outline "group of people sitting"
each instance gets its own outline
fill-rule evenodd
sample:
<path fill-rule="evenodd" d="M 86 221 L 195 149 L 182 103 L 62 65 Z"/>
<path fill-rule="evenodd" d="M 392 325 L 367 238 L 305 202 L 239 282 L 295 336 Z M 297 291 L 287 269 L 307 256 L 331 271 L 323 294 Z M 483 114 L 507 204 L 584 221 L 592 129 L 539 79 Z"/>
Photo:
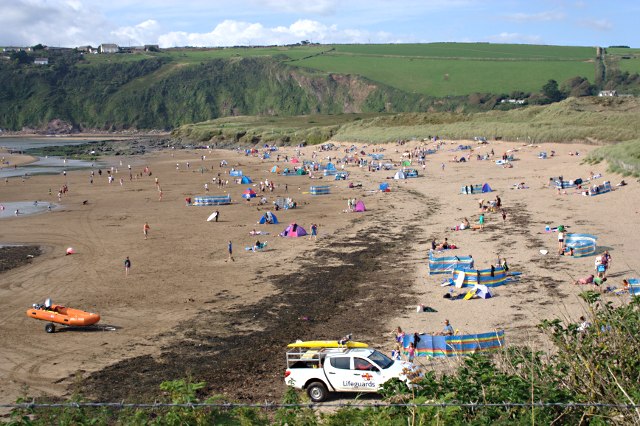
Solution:
<path fill-rule="evenodd" d="M 441 243 L 437 243 L 435 239 L 433 240 L 432 241 L 432 245 L 431 243 L 432 250 L 438 251 L 452 249 L 457 249 L 457 246 L 448 242 L 448 238 L 445 238 L 443 242 Z"/>

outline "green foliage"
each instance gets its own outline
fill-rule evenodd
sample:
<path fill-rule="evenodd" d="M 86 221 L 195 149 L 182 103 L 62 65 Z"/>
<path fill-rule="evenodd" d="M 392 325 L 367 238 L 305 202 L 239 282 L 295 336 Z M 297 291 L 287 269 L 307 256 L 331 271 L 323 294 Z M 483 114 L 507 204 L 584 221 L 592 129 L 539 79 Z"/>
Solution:
<path fill-rule="evenodd" d="M 193 382 L 191 378 L 185 379 L 161 382 L 160 389 L 168 393 L 171 401 L 176 404 L 183 404 L 196 402 L 198 400 L 197 395 L 197 391 L 204 388 L 206 384 L 205 382 Z"/>
<path fill-rule="evenodd" d="M 270 415 L 257 409 L 237 408 L 227 411 L 209 408 L 171 407 L 167 409 L 142 409 L 113 411 L 97 408 L 23 409 L 13 410 L 7 425 L 103 425 L 110 424 L 197 425 L 218 424 L 265 425 L 273 423 L 291 425 L 370 425 L 374 424 L 397 425 L 415 424 L 428 425 L 453 424 L 631 424 L 640 422 L 640 410 L 621 407 L 587 407 L 571 405 L 575 403 L 632 404 L 640 401 L 640 305 L 640 298 L 636 297 L 629 303 L 614 307 L 612 303 L 604 303 L 594 294 L 584 294 L 588 305 L 590 326 L 582 331 L 576 323 L 553 320 L 544 321 L 540 326 L 550 337 L 556 348 L 548 355 L 521 347 L 510 347 L 492 356 L 477 355 L 466 358 L 454 374 L 441 374 L 429 370 L 412 390 L 398 380 L 387 384 L 382 392 L 387 402 L 407 402 L 408 406 L 372 407 L 345 407 L 333 412 L 316 413 L 307 407 L 280 408 Z M 188 379 L 163 382 L 161 389 L 169 393 L 170 400 L 179 403 L 195 403 L 200 401 L 196 395 L 205 388 L 204 383 Z M 302 402 L 296 391 L 288 389 L 283 399 L 283 404 L 296 404 Z M 504 406 L 505 402 L 520 404 L 516 406 Z M 463 406 L 454 404 L 483 404 L 487 405 Z M 81 398 L 76 395 L 71 401 L 81 402 Z M 546 406 L 534 406 L 538 403 L 553 403 Z"/>
<path fill-rule="evenodd" d="M 543 95 L 547 98 L 548 102 L 557 102 L 561 100 L 563 96 L 559 89 L 558 84 L 556 80 L 551 79 L 542 87 L 542 91 Z"/>

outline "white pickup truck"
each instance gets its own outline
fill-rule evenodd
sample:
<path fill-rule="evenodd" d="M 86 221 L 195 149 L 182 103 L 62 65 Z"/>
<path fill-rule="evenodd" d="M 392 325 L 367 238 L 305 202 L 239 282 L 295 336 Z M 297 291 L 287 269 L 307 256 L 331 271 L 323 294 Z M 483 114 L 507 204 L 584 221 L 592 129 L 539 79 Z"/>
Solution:
<path fill-rule="evenodd" d="M 287 368 L 285 374 L 285 383 L 297 389 L 306 390 L 312 402 L 323 402 L 327 397 L 329 392 L 377 392 L 384 383 L 394 378 L 404 381 L 409 385 L 411 380 L 421 375 L 416 366 L 412 363 L 393 360 L 377 350 L 366 348 L 297 348 L 287 353 Z"/>

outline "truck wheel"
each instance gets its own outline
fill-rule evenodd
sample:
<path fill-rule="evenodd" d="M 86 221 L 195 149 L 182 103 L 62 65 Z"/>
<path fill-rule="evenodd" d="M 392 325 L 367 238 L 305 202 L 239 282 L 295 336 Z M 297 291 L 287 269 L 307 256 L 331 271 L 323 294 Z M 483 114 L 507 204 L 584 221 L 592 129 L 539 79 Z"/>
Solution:
<path fill-rule="evenodd" d="M 312 382 L 307 388 L 307 393 L 310 398 L 313 402 L 322 402 L 326 399 L 328 395 L 328 391 L 326 387 L 323 383 L 319 382 Z"/>
<path fill-rule="evenodd" d="M 45 325 L 45 331 L 48 333 L 53 333 L 55 332 L 55 328 L 54 324 L 50 323 L 49 323 Z"/>

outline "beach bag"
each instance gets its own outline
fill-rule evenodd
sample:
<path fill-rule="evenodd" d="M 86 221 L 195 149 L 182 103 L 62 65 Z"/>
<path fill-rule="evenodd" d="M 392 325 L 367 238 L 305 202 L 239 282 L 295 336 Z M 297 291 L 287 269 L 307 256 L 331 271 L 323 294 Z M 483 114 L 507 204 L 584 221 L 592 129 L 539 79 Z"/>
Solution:
<path fill-rule="evenodd" d="M 601 264 L 602 265 L 598 265 L 597 270 L 599 272 L 605 272 L 606 270 L 606 266 Z"/>

